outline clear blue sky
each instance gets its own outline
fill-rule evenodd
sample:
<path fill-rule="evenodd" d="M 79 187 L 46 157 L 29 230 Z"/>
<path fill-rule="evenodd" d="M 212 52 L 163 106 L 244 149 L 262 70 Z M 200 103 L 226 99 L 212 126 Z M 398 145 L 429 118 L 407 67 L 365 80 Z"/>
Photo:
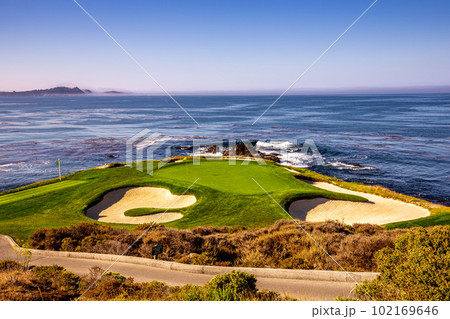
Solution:
<path fill-rule="evenodd" d="M 168 91 L 202 91 L 284 89 L 360 14 L 371 4 L 371 0 L 248 1 L 178 0 L 115 1 L 111 0 L 78 0 Z M 77 6 L 72 0 L 0 0 L 0 91 L 44 88 L 60 85 L 76 85 L 83 88 L 100 89 L 122 89 L 139 92 L 159 92 L 158 88 Z M 300 88 L 387 87 L 409 86 L 450 85 L 450 0 L 379 0 L 377 4 L 359 21 L 295 87 Z"/>

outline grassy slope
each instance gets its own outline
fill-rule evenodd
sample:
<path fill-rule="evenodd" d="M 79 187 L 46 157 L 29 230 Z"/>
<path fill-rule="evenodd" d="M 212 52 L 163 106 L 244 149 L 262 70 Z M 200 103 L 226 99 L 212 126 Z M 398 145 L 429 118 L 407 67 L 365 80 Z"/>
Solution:
<path fill-rule="evenodd" d="M 64 177 L 64 181 L 78 181 L 83 182 L 67 188 L 58 188 L 59 181 L 37 183 L 7 193 L 11 195 L 0 195 L 0 233 L 7 234 L 20 241 L 26 240 L 31 233 L 38 228 L 50 228 L 67 226 L 82 221 L 93 221 L 85 216 L 85 209 L 98 201 L 109 191 L 117 188 L 131 186 L 161 186 L 169 188 L 172 192 L 180 194 L 198 178 L 198 182 L 187 192 L 193 194 L 198 198 L 197 203 L 187 208 L 177 210 L 184 214 L 183 218 L 166 225 L 178 228 L 188 228 L 201 225 L 219 226 L 224 225 L 239 225 L 251 227 L 267 226 L 279 219 L 289 217 L 252 181 L 253 177 L 278 201 L 285 205 L 296 198 L 328 197 L 334 199 L 343 199 L 361 201 L 366 200 L 356 196 L 325 191 L 295 179 L 292 174 L 282 168 L 270 163 L 264 166 L 254 162 L 244 165 L 229 166 L 227 160 L 221 161 L 202 161 L 201 166 L 194 166 L 190 161 L 168 164 L 151 176 L 129 167 L 123 167 L 103 169 L 93 169 L 74 173 Z M 33 197 L 23 198 L 23 193 L 32 191 Z M 3 196 L 8 197 L 8 201 L 1 204 Z M 42 187 L 48 187 L 51 191 L 43 192 Z M 120 225 L 133 229 L 135 225 Z M 13 196 L 21 200 L 12 201 Z"/>
<path fill-rule="evenodd" d="M 346 182 L 337 178 L 327 176 L 305 169 L 290 167 L 292 169 L 297 171 L 301 177 L 310 180 L 327 182 L 348 189 L 377 195 L 382 197 L 395 199 L 414 204 L 425 208 L 430 211 L 430 216 L 413 220 L 393 223 L 385 225 L 387 229 L 402 228 L 408 228 L 421 226 L 424 227 L 438 225 L 443 225 L 450 224 L 450 207 L 448 207 L 436 204 L 410 196 L 397 193 L 393 191 L 380 186 L 371 186 L 359 183 L 351 182 Z"/>

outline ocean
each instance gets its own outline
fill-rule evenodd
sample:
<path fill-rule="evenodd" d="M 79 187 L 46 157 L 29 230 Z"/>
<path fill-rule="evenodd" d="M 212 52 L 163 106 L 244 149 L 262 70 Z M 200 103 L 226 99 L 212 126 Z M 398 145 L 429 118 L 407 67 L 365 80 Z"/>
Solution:
<path fill-rule="evenodd" d="M 424 95 L 327 95 L 285 96 L 268 111 L 256 124 L 252 124 L 277 96 L 176 96 L 177 101 L 198 121 L 199 126 L 167 96 L 85 96 L 0 98 L 0 192 L 58 176 L 57 158 L 61 158 L 62 173 L 66 174 L 112 162 L 126 162 L 126 140 L 144 129 L 148 129 L 170 147 L 172 155 L 192 155 L 192 141 L 217 141 L 238 139 L 256 142 L 257 149 L 263 152 L 278 152 L 284 164 L 308 168 L 321 173 L 350 181 L 381 185 L 396 191 L 445 205 L 449 205 L 450 172 L 450 94 L 428 94 Z M 324 161 L 319 163 L 311 154 L 302 153 L 299 144 L 311 139 Z M 155 158 L 165 158 L 165 149 L 155 151 Z"/>

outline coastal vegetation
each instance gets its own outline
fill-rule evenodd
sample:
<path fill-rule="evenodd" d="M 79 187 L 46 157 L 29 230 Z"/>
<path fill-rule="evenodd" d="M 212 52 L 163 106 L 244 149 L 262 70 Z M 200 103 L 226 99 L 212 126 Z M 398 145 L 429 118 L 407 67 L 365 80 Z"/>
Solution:
<path fill-rule="evenodd" d="M 419 300 L 450 301 L 450 295 L 450 225 L 432 227 L 427 229 L 419 228 L 406 233 L 397 240 L 394 247 L 387 247 L 382 249 L 375 255 L 380 273 L 373 281 L 364 283 L 356 288 L 356 294 L 360 300 L 403 300 L 408 301 Z"/>
<path fill-rule="evenodd" d="M 148 225 L 141 225 L 131 231 L 126 229 L 91 223 L 81 223 L 68 227 L 36 230 L 30 237 L 29 244 L 31 248 L 61 251 L 73 251 L 112 254 L 121 254 L 127 250 L 127 255 L 151 258 L 152 247 L 157 244 L 164 246 L 158 259 L 200 265 L 284 268 L 295 269 L 343 270 L 316 244 L 318 243 L 342 266 L 349 271 L 377 271 L 377 266 L 373 256 L 382 248 L 393 248 L 395 240 L 408 230 L 387 230 L 380 226 L 367 224 L 356 224 L 351 226 L 336 222 L 313 223 L 299 222 L 304 232 L 295 221 L 289 220 L 279 220 L 270 226 L 256 229 L 248 229 L 238 226 L 223 226 L 219 227 L 203 226 L 182 230 L 155 225 L 147 232 Z"/>
<path fill-rule="evenodd" d="M 57 265 L 47 266 L 40 266 L 30 269 L 24 269 L 22 265 L 10 260 L 0 261 L 0 300 L 27 301 L 52 301 L 87 300 L 105 301 L 112 300 L 116 301 L 139 300 L 161 301 L 165 300 L 180 301 L 271 301 L 296 300 L 288 296 L 283 296 L 274 291 L 266 290 L 257 290 L 256 285 L 256 279 L 253 275 L 242 272 L 233 272 L 216 276 L 203 286 L 194 285 L 174 286 L 169 286 L 165 283 L 156 281 L 140 283 L 135 283 L 132 277 L 127 278 L 118 273 L 104 271 L 98 267 L 91 268 L 89 275 L 80 276 Z"/>
<path fill-rule="evenodd" d="M 359 225 L 351 229 L 346 226 L 335 223 L 324 223 L 312 225 L 305 223 L 302 226 L 311 233 L 318 242 L 330 251 L 337 250 L 338 254 L 333 253 L 330 255 L 348 271 L 356 269 L 368 261 L 372 262 L 368 268 L 380 272 L 376 279 L 356 286 L 354 295 L 356 299 L 337 297 L 336 300 L 403 300 L 408 301 L 421 300 L 450 301 L 450 277 L 448 271 L 450 264 L 450 225 L 408 230 L 386 230 L 378 226 L 370 225 Z M 104 272 L 97 267 L 92 268 L 89 275 L 80 276 L 55 265 L 36 267 L 30 270 L 26 266 L 10 260 L 0 261 L 0 300 L 75 300 L 81 296 L 81 300 L 292 300 L 273 291 L 257 291 L 254 275 L 234 271 L 214 277 L 205 286 L 187 285 L 180 287 L 171 287 L 162 282 L 134 283 L 132 278 L 127 278 L 117 273 L 108 272 L 84 295 L 84 291 Z M 90 251 L 99 252 L 98 248 L 114 253 L 121 253 L 121 251 L 112 251 L 107 247 L 115 247 L 111 239 L 131 242 L 145 226 L 141 226 L 133 233 L 103 225 L 85 223 L 64 229 L 39 231 L 31 237 L 35 246 L 39 239 L 41 245 L 51 246 L 61 244 L 61 250 L 77 250 L 77 237 L 66 237 L 60 241 L 62 233 L 81 236 L 91 234 L 81 241 L 80 252 L 89 247 Z M 261 230 L 248 249 L 261 253 L 264 246 L 266 255 L 254 255 L 258 260 L 269 263 L 278 258 L 286 265 L 296 265 L 288 268 L 304 268 L 304 258 L 282 259 L 284 247 L 289 251 L 292 246 L 299 244 L 298 237 L 291 241 L 287 240 L 292 222 L 279 221 L 277 227 Z M 188 235 L 186 230 L 171 230 L 171 232 L 160 232 L 165 229 L 159 226 L 152 229 L 149 237 L 145 237 L 139 246 L 138 251 L 147 244 L 153 245 L 157 240 L 150 243 L 151 239 L 158 239 L 166 245 L 169 238 L 175 237 L 177 241 L 187 240 L 191 241 L 182 248 L 187 248 L 199 238 L 204 238 L 210 247 L 217 245 L 217 256 L 225 256 L 225 243 L 219 239 L 235 236 L 241 238 L 252 237 L 248 230 L 225 227 L 215 230 L 210 227 L 200 227 Z M 210 254 L 188 254 L 190 261 L 196 264 L 226 264 L 217 262 Z M 336 245 L 336 231 L 344 230 L 354 235 L 347 234 L 344 240 Z M 334 263 L 329 257 L 316 254 L 315 262 L 319 263 L 328 259 L 329 264 Z M 162 252 L 166 255 L 178 250 L 171 247 Z M 306 251 L 305 245 L 294 251 Z M 199 233 L 203 237 L 194 237 Z M 277 246 L 279 241 L 283 248 Z"/>

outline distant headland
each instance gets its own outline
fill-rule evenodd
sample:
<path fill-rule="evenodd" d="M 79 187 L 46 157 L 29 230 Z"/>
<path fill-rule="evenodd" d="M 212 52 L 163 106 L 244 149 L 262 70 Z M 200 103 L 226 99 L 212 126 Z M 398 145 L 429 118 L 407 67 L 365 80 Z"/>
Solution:
<path fill-rule="evenodd" d="M 45 96 L 50 96 L 71 95 L 76 95 L 93 94 L 92 90 L 85 89 L 83 90 L 77 87 L 70 88 L 68 87 L 56 87 L 48 89 L 38 89 L 26 91 L 22 91 L 0 92 L 0 97 L 22 97 Z M 107 91 L 99 94 L 121 94 L 124 92 L 116 91 Z"/>

